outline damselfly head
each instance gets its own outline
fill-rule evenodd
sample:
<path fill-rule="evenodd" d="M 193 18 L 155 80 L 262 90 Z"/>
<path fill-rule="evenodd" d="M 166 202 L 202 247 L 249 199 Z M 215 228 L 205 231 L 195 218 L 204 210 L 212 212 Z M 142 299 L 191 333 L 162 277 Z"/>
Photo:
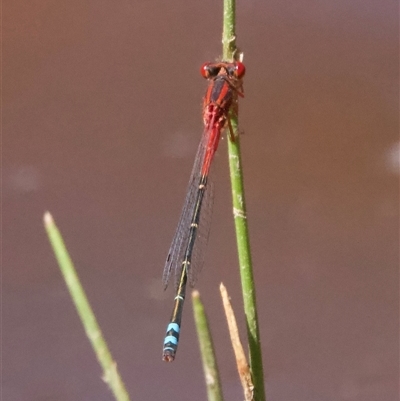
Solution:
<path fill-rule="evenodd" d="M 203 77 L 207 79 L 212 79 L 221 74 L 226 75 L 233 78 L 240 79 L 245 75 L 245 68 L 244 64 L 239 61 L 237 61 L 230 63 L 225 62 L 213 63 L 209 62 L 205 63 L 201 66 L 200 72 Z"/>

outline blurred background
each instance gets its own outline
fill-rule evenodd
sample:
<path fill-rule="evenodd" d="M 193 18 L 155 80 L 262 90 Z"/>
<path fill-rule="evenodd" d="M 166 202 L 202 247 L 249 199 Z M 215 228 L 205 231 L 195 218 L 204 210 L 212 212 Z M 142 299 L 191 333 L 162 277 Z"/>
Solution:
<path fill-rule="evenodd" d="M 52 254 L 42 224 L 43 213 L 49 209 L 60 228 L 132 399 L 155 400 L 205 400 L 206 394 L 189 296 L 185 306 L 182 336 L 176 360 L 172 365 L 161 362 L 163 338 L 174 296 L 171 288 L 164 293 L 161 282 L 163 264 L 179 217 L 192 164 L 202 130 L 201 101 L 207 84 L 198 73 L 201 64 L 221 56 L 222 1 L 80 1 L 16 0 L 3 5 L 3 87 L 2 200 L 3 238 L 2 331 L 2 396 L 4 401 L 87 400 L 112 400 Z M 241 139 L 248 215 L 255 272 L 268 401 L 398 401 L 399 377 L 399 265 L 398 3 L 390 0 L 303 0 L 277 1 L 249 0 L 237 2 L 237 36 L 246 67 L 245 98 L 240 100 Z M 226 399 L 243 400 L 217 287 L 222 280 L 231 294 L 244 341 L 245 335 L 228 175 L 226 139 L 220 143 L 212 173 L 215 186 L 214 214 L 205 264 L 197 285 L 207 310 L 214 338 Z"/>

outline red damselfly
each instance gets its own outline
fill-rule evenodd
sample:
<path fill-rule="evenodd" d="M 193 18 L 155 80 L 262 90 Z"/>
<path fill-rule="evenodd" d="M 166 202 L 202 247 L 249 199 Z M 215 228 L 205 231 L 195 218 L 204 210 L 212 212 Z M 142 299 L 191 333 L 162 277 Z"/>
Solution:
<path fill-rule="evenodd" d="M 206 63 L 201 67 L 201 75 L 209 81 L 203 105 L 203 113 L 204 131 L 197 152 L 189 183 L 186 197 L 181 215 L 166 261 L 163 274 L 164 287 L 167 287 L 171 272 L 175 272 L 176 293 L 172 315 L 166 331 L 163 352 L 163 360 L 169 362 L 174 360 L 178 344 L 181 323 L 182 313 L 187 281 L 193 286 L 203 261 L 203 253 L 200 248 L 207 240 L 211 218 L 210 220 L 211 197 L 212 187 L 209 182 L 209 173 L 212 160 L 218 146 L 222 130 L 228 126 L 230 140 L 235 141 L 235 136 L 230 120 L 230 112 L 237 113 L 238 96 L 243 96 L 242 78 L 245 72 L 245 67 L 240 61 L 230 63 L 226 62 Z"/>

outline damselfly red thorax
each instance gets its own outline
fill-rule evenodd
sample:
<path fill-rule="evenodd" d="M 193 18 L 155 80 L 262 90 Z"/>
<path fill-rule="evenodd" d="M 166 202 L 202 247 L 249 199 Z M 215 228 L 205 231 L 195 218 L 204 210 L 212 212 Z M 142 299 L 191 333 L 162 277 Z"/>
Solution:
<path fill-rule="evenodd" d="M 221 134 L 224 128 L 228 126 L 230 140 L 235 141 L 235 136 L 230 120 L 230 112 L 237 113 L 238 96 L 243 97 L 242 79 L 245 73 L 245 67 L 240 61 L 231 62 L 205 63 L 201 68 L 201 75 L 209 81 L 203 105 L 203 113 L 204 131 L 197 152 L 192 171 L 182 212 L 166 261 L 163 274 L 163 281 L 166 289 L 172 271 L 175 271 L 176 283 L 176 293 L 173 310 L 164 341 L 163 360 L 168 362 L 174 360 L 178 344 L 187 279 L 192 286 L 194 285 L 204 257 L 201 246 L 207 241 L 210 224 L 211 195 L 212 189 L 208 180 L 211 163 L 218 146 Z M 203 210 L 207 208 L 208 214 Z"/>

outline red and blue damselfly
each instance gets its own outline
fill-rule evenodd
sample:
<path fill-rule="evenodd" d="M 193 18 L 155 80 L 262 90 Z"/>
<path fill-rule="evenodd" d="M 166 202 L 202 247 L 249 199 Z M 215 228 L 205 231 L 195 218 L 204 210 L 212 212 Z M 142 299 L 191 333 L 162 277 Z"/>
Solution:
<path fill-rule="evenodd" d="M 218 146 L 222 131 L 228 127 L 230 140 L 235 141 L 235 136 L 230 120 L 230 112 L 237 113 L 238 103 L 238 96 L 243 97 L 242 79 L 245 73 L 245 67 L 240 61 L 230 62 L 205 63 L 201 68 L 201 73 L 209 82 L 203 105 L 203 113 L 204 131 L 197 152 L 188 187 L 182 212 L 166 261 L 163 274 L 164 289 L 167 287 L 172 271 L 175 274 L 176 293 L 172 315 L 166 331 L 163 352 L 163 360 L 169 362 L 174 360 L 178 345 L 183 307 L 188 279 L 191 286 L 195 284 L 197 274 L 201 268 L 203 257 L 201 247 L 207 240 L 211 218 L 211 200 L 212 186 L 209 180 L 210 166 Z"/>

